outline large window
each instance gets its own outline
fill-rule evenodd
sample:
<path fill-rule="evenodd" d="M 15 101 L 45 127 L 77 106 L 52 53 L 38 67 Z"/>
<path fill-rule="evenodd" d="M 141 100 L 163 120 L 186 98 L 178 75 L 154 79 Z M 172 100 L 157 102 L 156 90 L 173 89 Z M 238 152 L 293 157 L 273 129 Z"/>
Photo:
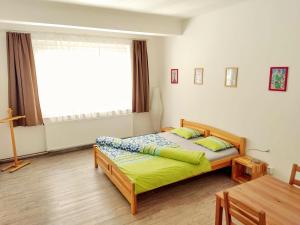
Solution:
<path fill-rule="evenodd" d="M 64 37 L 57 35 L 50 37 L 38 35 L 33 35 L 32 41 L 33 43 L 37 74 L 39 95 L 43 117 L 46 118 L 62 118 L 68 116 L 82 116 L 113 112 L 118 113 L 131 110 L 132 95 L 131 50 L 131 42 L 128 40 L 100 40 L 92 38 L 72 37 Z"/>

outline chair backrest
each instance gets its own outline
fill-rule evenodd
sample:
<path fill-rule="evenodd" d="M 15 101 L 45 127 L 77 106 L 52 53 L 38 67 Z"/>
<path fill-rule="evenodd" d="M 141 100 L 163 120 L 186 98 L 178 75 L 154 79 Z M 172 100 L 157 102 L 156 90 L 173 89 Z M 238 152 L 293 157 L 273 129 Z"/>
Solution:
<path fill-rule="evenodd" d="M 293 164 L 293 165 L 290 178 L 289 184 L 291 185 L 295 185 L 300 186 L 300 180 L 297 180 L 296 177 L 296 173 L 299 172 L 300 172 L 300 166 L 296 165 L 298 164 Z"/>
<path fill-rule="evenodd" d="M 253 208 L 246 205 L 240 201 L 230 196 L 229 195 L 226 191 L 222 194 L 224 194 L 224 206 L 226 218 L 226 224 L 229 225 L 235 225 L 232 221 L 232 217 L 236 219 L 240 222 L 245 225 L 266 225 L 266 217 L 265 212 L 257 210 Z"/>

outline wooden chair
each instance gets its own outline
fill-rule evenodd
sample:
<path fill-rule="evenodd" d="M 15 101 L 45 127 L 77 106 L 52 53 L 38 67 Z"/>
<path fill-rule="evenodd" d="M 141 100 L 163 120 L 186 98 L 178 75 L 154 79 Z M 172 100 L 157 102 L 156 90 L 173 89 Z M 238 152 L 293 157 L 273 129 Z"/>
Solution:
<path fill-rule="evenodd" d="M 300 172 L 300 166 L 296 165 L 298 164 L 293 164 L 292 170 L 289 183 L 291 185 L 295 185 L 300 186 L 300 180 L 297 180 L 296 177 L 296 172 Z"/>
<path fill-rule="evenodd" d="M 224 206 L 226 218 L 226 224 L 229 225 L 235 225 L 232 221 L 232 217 L 233 217 L 243 224 L 246 225 L 266 225 L 266 217 L 265 212 L 254 209 L 246 205 L 240 201 L 230 196 L 229 195 L 227 191 L 223 192 L 224 196 Z"/>

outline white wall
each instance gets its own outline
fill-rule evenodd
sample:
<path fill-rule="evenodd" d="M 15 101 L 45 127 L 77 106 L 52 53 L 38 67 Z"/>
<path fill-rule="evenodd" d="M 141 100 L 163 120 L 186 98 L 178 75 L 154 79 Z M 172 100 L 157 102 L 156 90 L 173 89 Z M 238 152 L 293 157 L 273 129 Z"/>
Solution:
<path fill-rule="evenodd" d="M 135 135 L 140 135 L 153 132 L 153 128 L 151 123 L 151 119 L 149 113 L 140 113 L 127 116 L 123 116 L 112 118 L 93 120 L 87 120 L 49 124 L 47 132 L 51 134 L 47 144 L 47 142 L 45 130 L 43 126 L 29 127 L 19 127 L 15 128 L 17 148 L 19 155 L 24 155 L 46 151 L 47 147 L 52 149 L 56 149 L 88 144 L 93 142 L 97 136 L 104 135 L 112 135 L 121 137 L 125 137 Z M 6 43 L 5 30 L 0 30 L 0 114 L 0 118 L 6 117 L 6 113 L 8 105 L 8 87 L 7 66 Z M 161 43 L 162 43 L 161 38 L 155 37 L 130 36 L 130 38 L 136 38 L 147 39 L 148 45 L 149 68 L 150 78 L 150 88 L 154 87 L 159 85 L 159 73 L 161 70 L 160 53 Z M 11 146 L 8 126 L 5 123 L 0 126 L 0 159 L 11 157 Z M 114 34 L 114 38 L 119 35 Z M 124 39 L 124 34 L 120 36 Z"/>
<path fill-rule="evenodd" d="M 293 162 L 300 162 L 300 157 L 298 137 L 300 133 L 300 87 L 300 65 L 299 61 L 300 43 L 300 31 L 299 27 L 300 15 L 300 2 L 296 0 L 251 0 L 201 16 L 197 17 L 190 21 L 183 36 L 167 38 L 165 42 L 165 48 L 164 59 L 165 63 L 164 76 L 162 83 L 163 97 L 165 111 L 164 116 L 164 125 L 178 126 L 180 117 L 209 124 L 247 138 L 247 148 L 272 149 L 270 153 L 264 153 L 251 151 L 247 153 L 270 163 L 276 177 L 287 179 Z M 268 91 L 268 83 L 270 66 L 289 66 L 290 70 L 288 82 L 288 89 L 286 93 Z M 224 88 L 225 67 L 234 66 L 239 67 L 238 88 Z M 193 85 L 193 71 L 195 67 L 204 67 L 204 86 Z M 170 85 L 170 68 L 179 68 L 179 85 Z"/>

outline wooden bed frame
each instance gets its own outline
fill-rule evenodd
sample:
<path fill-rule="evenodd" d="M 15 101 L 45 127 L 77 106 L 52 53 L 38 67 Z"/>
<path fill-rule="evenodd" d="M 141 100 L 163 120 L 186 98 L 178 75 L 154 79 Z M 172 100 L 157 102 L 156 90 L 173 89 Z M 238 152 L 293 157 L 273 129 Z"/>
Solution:
<path fill-rule="evenodd" d="M 131 206 L 131 213 L 136 215 L 137 211 L 137 194 L 135 194 L 135 185 L 118 167 L 118 166 L 103 153 L 99 149 L 98 145 L 94 145 L 93 147 L 95 168 L 101 167 L 105 173 L 112 182 L 119 190 L 128 201 Z M 181 119 L 180 124 L 181 127 L 186 127 L 196 129 L 203 132 L 205 137 L 212 135 L 223 139 L 233 144 L 239 151 L 239 155 L 232 156 L 228 157 L 218 160 L 211 162 L 212 170 L 222 169 L 222 168 L 231 166 L 232 159 L 241 156 L 245 154 L 245 138 L 237 136 L 222 130 L 206 125 Z"/>

